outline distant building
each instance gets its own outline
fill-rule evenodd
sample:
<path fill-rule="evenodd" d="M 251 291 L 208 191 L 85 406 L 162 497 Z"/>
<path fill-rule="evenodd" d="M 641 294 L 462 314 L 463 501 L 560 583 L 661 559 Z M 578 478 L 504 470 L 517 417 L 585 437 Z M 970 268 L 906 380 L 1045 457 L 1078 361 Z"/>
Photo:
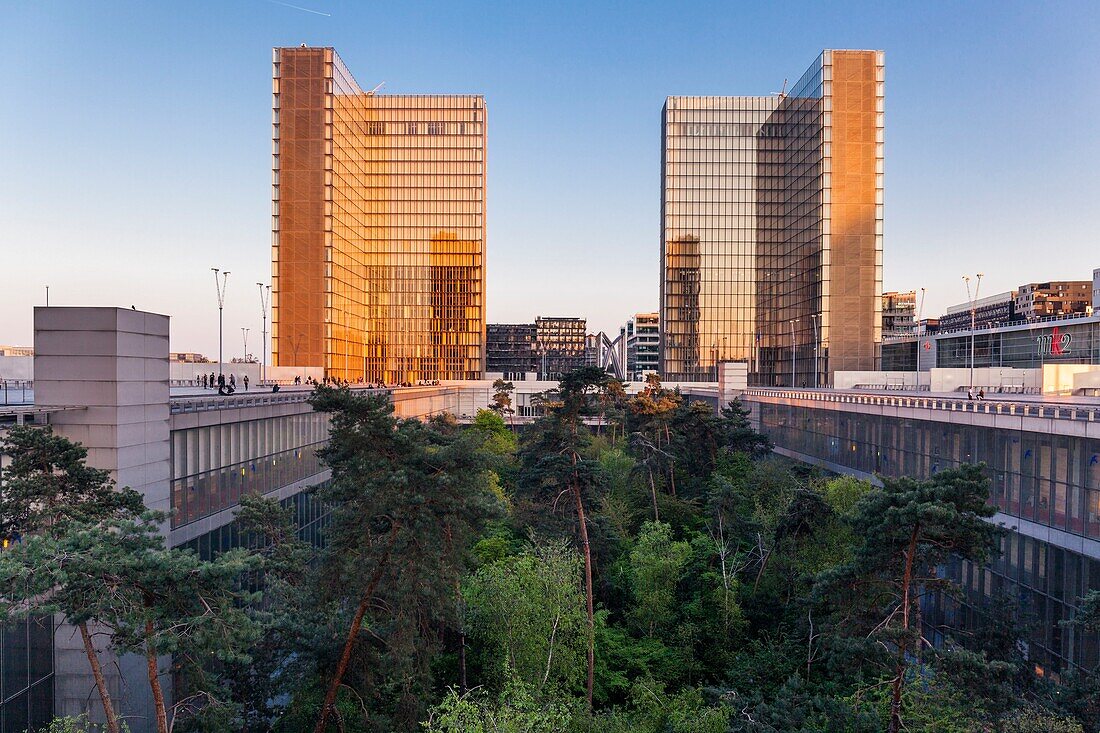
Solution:
<path fill-rule="evenodd" d="M 1097 313 L 1100 312 L 1100 269 L 1095 269 L 1093 272 L 1092 300 L 1093 313 Z"/>
<path fill-rule="evenodd" d="M 536 326 L 532 323 L 526 324 L 487 324 L 486 356 L 487 372 L 502 373 L 507 380 L 524 380 L 528 373 L 538 372 L 538 360 L 535 347 L 536 343 Z"/>
<path fill-rule="evenodd" d="M 535 322 L 536 332 L 536 351 L 539 361 L 539 379 L 560 379 L 562 375 L 585 365 L 586 329 L 586 320 L 582 318 L 564 317 L 538 317 Z"/>
<path fill-rule="evenodd" d="M 193 352 L 171 352 L 169 355 L 169 360 L 174 362 L 183 363 L 209 363 L 210 361 L 205 355 Z"/>
<path fill-rule="evenodd" d="M 911 336 L 915 334 L 916 291 L 907 292 L 887 292 L 882 294 L 882 336 L 884 341 L 894 338 L 899 338 Z"/>
<path fill-rule="evenodd" d="M 535 373 L 539 380 L 556 380 L 566 373 L 586 365 L 590 352 L 593 366 L 599 362 L 598 334 L 586 334 L 586 319 L 566 317 L 537 317 L 534 324 L 487 324 L 487 373 L 503 373 L 508 380 L 524 380 L 529 373 Z"/>
<path fill-rule="evenodd" d="M 0 345 L 0 356 L 14 357 L 21 356 L 34 356 L 34 348 L 30 347 L 3 345 Z"/>
<path fill-rule="evenodd" d="M 1010 291 L 978 299 L 973 305 L 975 325 L 985 327 L 1009 323 L 1016 320 L 1015 301 L 1016 292 Z M 964 303 L 947 308 L 947 313 L 939 319 L 939 331 L 951 331 L 970 328 L 972 304 Z"/>
<path fill-rule="evenodd" d="M 1045 317 L 1092 313 L 1093 306 L 1093 281 L 1060 281 L 1056 282 L 1032 283 L 1022 285 L 1016 290 L 1015 306 L 1016 318 L 1024 320 L 1033 320 Z"/>
<path fill-rule="evenodd" d="M 584 366 L 599 366 L 600 357 L 601 333 L 590 333 L 585 335 Z"/>
<path fill-rule="evenodd" d="M 637 313 L 628 323 L 626 372 L 629 380 L 643 380 L 645 373 L 658 372 L 660 349 L 660 336 L 659 313 L 650 313 Z"/>

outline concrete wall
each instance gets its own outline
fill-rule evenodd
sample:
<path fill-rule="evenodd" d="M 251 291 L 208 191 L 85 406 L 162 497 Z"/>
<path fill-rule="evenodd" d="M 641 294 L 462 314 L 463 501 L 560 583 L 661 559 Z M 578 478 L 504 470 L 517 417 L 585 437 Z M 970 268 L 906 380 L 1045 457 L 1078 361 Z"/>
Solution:
<path fill-rule="evenodd" d="M 719 364 L 718 375 L 718 393 L 719 407 L 724 406 L 738 396 L 748 385 L 748 362 L 740 362 L 724 361 Z"/>
<path fill-rule="evenodd" d="M 833 389 L 853 389 L 861 386 L 868 387 L 875 385 L 911 389 L 918 384 L 918 373 L 914 371 L 836 371 L 834 375 Z M 929 378 L 927 373 L 921 373 L 919 377 L 920 385 L 927 385 Z"/>
<path fill-rule="evenodd" d="M 0 380 L 9 380 L 28 381 L 33 379 L 33 364 L 34 358 L 31 356 L 0 356 Z"/>
<path fill-rule="evenodd" d="M 973 383 L 976 388 L 1001 387 L 1020 387 L 1036 390 L 1042 388 L 1042 369 L 1018 369 L 1006 367 L 980 367 L 974 369 L 974 378 Z M 934 368 L 931 373 L 931 392 L 948 392 L 965 391 L 970 383 L 970 370 L 966 368 Z"/>
<path fill-rule="evenodd" d="M 36 406 L 82 407 L 53 414 L 50 420 L 56 432 L 83 444 L 88 450 L 88 464 L 108 471 L 119 486 L 128 486 L 143 493 L 148 507 L 167 512 L 170 508 L 169 367 L 169 317 L 161 315 L 120 308 L 38 307 L 34 309 L 35 344 L 34 368 Z M 63 624 L 55 635 L 55 715 L 78 715 L 87 711 L 96 721 L 102 717 L 98 700 L 89 696 L 92 682 L 79 635 Z M 134 733 L 153 730 L 154 715 L 143 659 L 125 657 L 104 666 L 112 685 L 125 691 L 117 700 Z M 166 674 L 161 680 L 169 693 L 172 679 Z M 171 660 L 163 658 L 160 669 L 167 669 Z"/>

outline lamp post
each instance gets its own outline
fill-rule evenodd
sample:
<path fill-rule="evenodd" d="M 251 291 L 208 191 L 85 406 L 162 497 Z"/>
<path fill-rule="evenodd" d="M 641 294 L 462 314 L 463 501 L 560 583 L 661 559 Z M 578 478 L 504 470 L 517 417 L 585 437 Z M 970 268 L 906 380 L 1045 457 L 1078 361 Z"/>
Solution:
<path fill-rule="evenodd" d="M 219 366 L 218 364 L 219 377 L 223 377 L 223 317 L 224 299 L 229 271 L 222 272 L 217 268 L 211 268 L 215 275 L 215 282 L 216 286 L 219 315 Z M 223 276 L 219 282 L 219 272 Z"/>
<path fill-rule="evenodd" d="M 981 280 L 983 273 L 976 273 L 976 282 L 973 297 L 971 297 L 969 276 L 962 276 L 966 284 L 968 297 L 971 307 L 971 330 L 970 339 L 971 343 L 970 366 L 970 373 L 968 389 L 972 390 L 974 385 L 975 353 L 976 306 Z"/>
<path fill-rule="evenodd" d="M 248 355 L 247 345 L 248 333 L 250 329 L 246 327 L 241 328 L 242 333 L 244 349 L 244 359 L 248 359 L 249 353 Z"/>
<path fill-rule="evenodd" d="M 926 294 L 926 290 L 923 286 L 921 289 L 921 298 L 917 313 L 917 318 L 914 329 L 916 338 L 915 367 L 915 391 L 920 392 L 920 372 L 919 359 L 921 351 L 921 345 L 920 341 L 921 335 L 921 327 L 923 308 Z"/>
<path fill-rule="evenodd" d="M 267 311 L 270 300 L 270 285 L 266 286 L 261 282 L 257 282 L 261 301 L 262 319 L 263 323 L 262 330 L 261 376 L 261 386 L 266 382 L 267 335 Z"/>
<path fill-rule="evenodd" d="M 816 390 L 818 386 L 819 360 L 818 349 L 819 344 L 818 329 L 818 314 L 811 314 L 814 331 L 814 371 L 813 386 Z"/>

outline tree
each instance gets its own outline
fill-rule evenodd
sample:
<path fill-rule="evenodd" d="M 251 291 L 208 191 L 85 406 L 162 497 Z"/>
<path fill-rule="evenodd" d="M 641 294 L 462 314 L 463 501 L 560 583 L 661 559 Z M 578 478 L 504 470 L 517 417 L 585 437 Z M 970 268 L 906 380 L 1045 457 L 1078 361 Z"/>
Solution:
<path fill-rule="evenodd" d="M 246 551 L 231 551 L 208 563 L 190 551 L 167 549 L 160 527 L 165 517 L 149 511 L 138 518 L 111 518 L 95 523 L 71 522 L 63 535 L 37 534 L 0 556 L 0 574 L 7 592 L 14 588 L 23 594 L 18 600 L 42 613 L 60 613 L 80 628 L 95 624 L 105 628 L 116 653 L 134 652 L 146 657 L 147 675 L 154 702 L 158 733 L 168 733 L 171 723 L 160 682 L 158 657 L 172 654 L 177 672 L 195 674 L 203 682 L 212 662 L 247 658 L 243 650 L 255 639 L 243 607 L 256 597 L 240 589 L 235 581 L 252 566 Z M 174 710 L 194 715 L 218 702 L 207 685 L 196 686 L 196 695 L 179 702 Z M 92 667 L 98 684 L 104 682 L 97 666 Z M 5 599 L 15 598 L 15 593 L 5 592 Z"/>
<path fill-rule="evenodd" d="M 771 451 L 772 445 L 769 439 L 752 428 L 748 418 L 750 411 L 738 398 L 730 402 L 720 410 L 721 421 L 720 442 L 723 448 L 729 452 L 740 452 L 755 457 L 759 457 L 765 455 Z"/>
<path fill-rule="evenodd" d="M 476 434 L 394 417 L 387 397 L 321 387 L 310 397 L 315 409 L 332 414 L 330 442 L 319 454 L 332 470 L 332 481 L 320 491 L 320 497 L 334 506 L 322 568 L 325 593 L 339 604 L 351 604 L 352 614 L 314 730 L 324 731 L 357 646 L 363 625 L 376 601 L 384 608 L 388 629 L 385 656 L 400 690 L 387 695 L 401 720 L 395 726 L 408 726 L 418 713 L 430 683 L 429 668 L 436 637 L 432 625 L 457 615 L 459 582 L 465 556 L 485 523 L 499 512 L 499 503 L 490 490 L 489 461 Z M 376 676 L 381 659 L 371 667 Z"/>
<path fill-rule="evenodd" d="M 428 733 L 564 733 L 572 729 L 573 712 L 565 705 L 556 701 L 539 702 L 532 693 L 531 687 L 513 677 L 495 700 L 481 690 L 462 694 L 451 688 L 442 702 L 432 709 L 428 721 L 422 725 Z"/>
<path fill-rule="evenodd" d="M 573 501 L 584 566 L 586 606 L 588 626 L 588 668 L 586 694 L 589 710 L 593 703 L 595 624 L 594 595 L 592 575 L 592 557 L 585 506 L 586 496 L 601 479 L 600 464 L 584 455 L 591 439 L 582 419 L 591 407 L 590 400 L 612 380 L 605 371 L 596 367 L 584 367 L 565 375 L 560 382 L 558 400 L 546 403 L 548 414 L 537 422 L 521 452 L 525 468 L 525 480 L 534 493 L 551 499 L 551 507 L 556 508 L 559 499 L 568 494 Z"/>
<path fill-rule="evenodd" d="M 513 383 L 502 378 L 497 378 L 493 384 L 494 394 L 489 408 L 502 417 L 508 417 L 510 420 L 515 411 L 513 407 L 512 394 L 515 388 Z"/>
<path fill-rule="evenodd" d="M 314 581 L 315 548 L 298 537 L 291 509 L 274 499 L 254 494 L 243 495 L 236 516 L 243 545 L 258 559 L 259 567 L 248 580 L 254 585 L 262 587 L 263 604 L 250 604 L 247 609 L 257 629 L 257 639 L 250 646 L 248 663 L 237 661 L 221 665 L 225 684 L 233 699 L 241 703 L 241 730 L 246 731 L 269 731 L 275 720 L 285 716 L 288 694 L 307 686 L 315 679 L 305 660 L 311 659 L 313 650 L 325 643 L 324 632 L 334 609 L 318 597 Z"/>
<path fill-rule="evenodd" d="M 116 488 L 108 472 L 90 467 L 86 463 L 87 451 L 82 445 L 55 434 L 51 428 L 15 426 L 0 435 L 0 454 L 8 457 L 11 463 L 4 468 L 4 486 L 0 496 L 0 536 L 17 537 L 35 533 L 60 535 L 69 522 L 91 523 L 114 517 L 136 517 L 145 510 L 141 495 L 129 488 Z"/>
<path fill-rule="evenodd" d="M 919 481 L 907 478 L 886 479 L 883 488 L 866 492 L 853 509 L 852 526 L 860 541 L 851 562 L 823 574 L 816 589 L 820 597 L 829 597 L 837 604 L 838 622 L 852 634 L 864 635 L 872 643 L 886 643 L 893 649 L 889 733 L 898 733 L 902 726 L 902 695 L 911 652 L 919 659 L 922 645 L 919 598 L 921 591 L 944 586 L 935 569 L 952 555 L 980 563 L 994 551 L 996 539 L 1002 530 L 987 521 L 996 511 L 988 504 L 989 482 L 983 473 L 984 466 L 964 465 Z"/>
<path fill-rule="evenodd" d="M 82 446 L 54 433 L 52 428 L 17 426 L 0 435 L 0 455 L 7 456 L 10 462 L 4 469 L 3 489 L 0 493 L 0 537 L 19 539 L 34 536 L 43 538 L 42 545 L 23 549 L 23 553 L 7 556 L 8 565 L 0 574 L 3 590 L 0 600 L 0 619 L 21 617 L 33 612 L 43 599 L 19 584 L 19 562 L 38 568 L 35 587 L 37 594 L 54 593 L 65 598 L 67 589 L 56 587 L 63 579 L 43 572 L 46 568 L 57 570 L 57 565 L 46 561 L 74 524 L 93 525 L 111 520 L 138 517 L 145 509 L 141 495 L 128 488 L 117 489 L 107 472 L 86 465 L 87 450 Z M 118 733 L 119 725 L 88 625 L 89 614 L 83 596 L 74 595 L 59 603 L 66 616 L 80 631 L 87 657 L 103 707 L 108 731 Z"/>
<path fill-rule="evenodd" d="M 515 452 L 517 445 L 516 435 L 508 429 L 503 419 L 497 412 L 490 410 L 479 410 L 473 422 L 473 429 L 485 438 L 485 448 L 495 455 L 509 455 Z"/>
<path fill-rule="evenodd" d="M 586 644 L 584 597 L 580 582 L 581 560 L 577 552 L 566 546 L 554 544 L 539 544 L 521 555 L 507 557 L 479 569 L 467 583 L 465 595 L 472 637 L 479 642 L 486 656 L 482 667 L 488 672 L 504 672 L 507 678 L 521 681 L 532 690 L 540 691 L 548 685 L 566 684 L 584 656 Z"/>
<path fill-rule="evenodd" d="M 673 623 L 676 604 L 676 587 L 683 569 L 692 554 L 689 543 L 672 541 L 671 526 L 657 522 L 645 522 L 630 554 L 631 582 L 635 603 L 631 616 L 647 636 L 654 636 L 658 630 L 668 627 Z"/>

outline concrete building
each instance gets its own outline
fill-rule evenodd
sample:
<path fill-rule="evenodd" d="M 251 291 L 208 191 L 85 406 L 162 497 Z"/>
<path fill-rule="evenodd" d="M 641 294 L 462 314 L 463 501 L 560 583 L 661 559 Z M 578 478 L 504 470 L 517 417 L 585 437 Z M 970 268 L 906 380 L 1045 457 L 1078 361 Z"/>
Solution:
<path fill-rule="evenodd" d="M 504 379 L 512 381 L 527 379 L 529 374 L 534 375 L 538 370 L 538 357 L 536 351 L 536 324 L 488 324 L 486 332 L 486 373 L 502 374 Z"/>
<path fill-rule="evenodd" d="M 643 380 L 646 373 L 659 373 L 660 341 L 660 324 L 659 313 L 638 313 L 628 322 L 626 342 L 626 373 L 630 380 Z"/>
<path fill-rule="evenodd" d="M 571 317 L 537 317 L 535 322 L 536 332 L 536 351 L 539 361 L 539 378 L 543 380 L 559 380 L 561 376 L 585 365 L 586 329 L 586 319 Z"/>
<path fill-rule="evenodd" d="M 1092 313 L 1092 281 L 1057 281 L 1055 282 L 1031 283 L 1022 285 L 1016 290 L 1015 307 L 1016 317 L 1025 320 L 1036 320 L 1042 318 L 1072 315 L 1084 315 Z"/>
<path fill-rule="evenodd" d="M 916 291 L 892 292 L 882 293 L 882 337 L 884 342 L 890 339 L 916 335 Z"/>
<path fill-rule="evenodd" d="M 939 331 L 951 331 L 971 328 L 973 310 L 973 322 L 982 327 L 988 327 L 1011 322 L 1017 319 L 1016 310 L 1016 291 L 1009 291 L 981 298 L 972 303 L 963 303 L 949 307 L 944 315 L 939 318 Z"/>
<path fill-rule="evenodd" d="M 875 369 L 881 326 L 884 138 L 884 55 L 881 51 L 824 50 L 788 93 L 756 97 L 668 96 L 662 115 L 662 200 L 660 307 L 661 346 L 659 371 L 667 380 L 713 380 L 720 361 L 742 361 L 750 364 L 750 379 L 757 384 L 827 384 L 835 370 Z"/>

